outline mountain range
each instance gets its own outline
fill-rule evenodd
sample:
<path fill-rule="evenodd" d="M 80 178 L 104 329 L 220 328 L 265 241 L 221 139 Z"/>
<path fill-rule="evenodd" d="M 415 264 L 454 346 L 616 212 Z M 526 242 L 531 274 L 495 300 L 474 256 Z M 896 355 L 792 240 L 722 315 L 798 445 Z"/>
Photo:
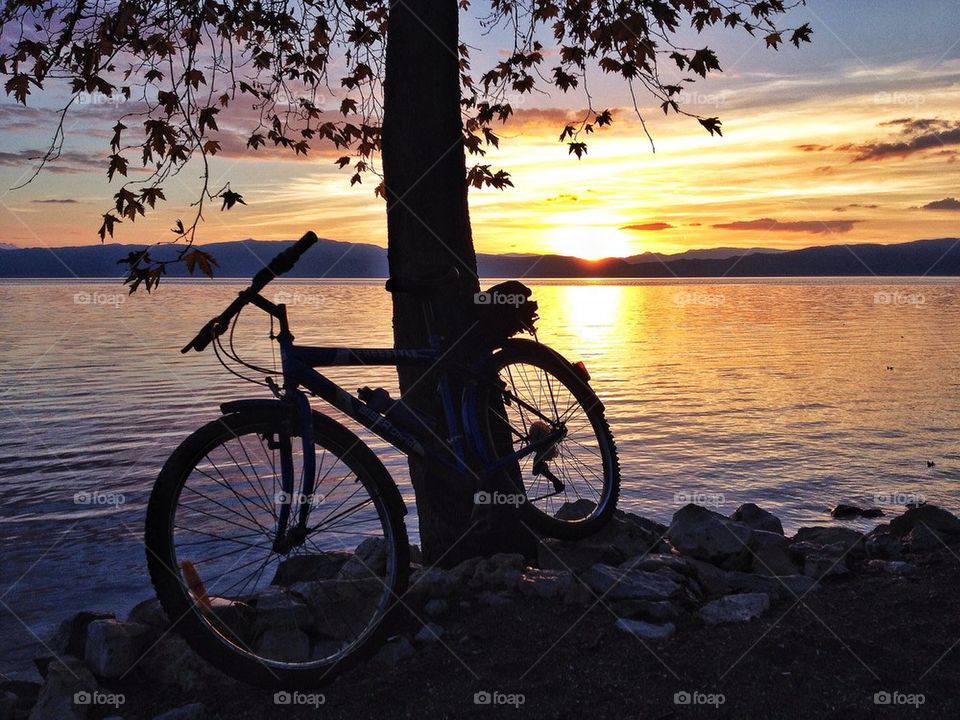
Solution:
<path fill-rule="evenodd" d="M 562 255 L 478 254 L 478 266 L 481 277 L 546 277 L 569 278 L 598 277 L 631 278 L 708 277 L 872 276 L 960 275 L 960 238 L 940 238 L 885 245 L 876 243 L 820 246 L 788 251 L 760 248 L 720 248 L 687 251 L 679 254 L 645 253 L 624 258 L 610 258 L 594 261 Z M 22 248 L 0 243 L 0 277 L 21 278 L 123 277 L 123 267 L 117 260 L 143 247 L 139 245 L 111 244 L 56 248 Z M 322 239 L 304 256 L 288 276 L 300 278 L 336 277 L 359 278 L 387 277 L 388 269 L 386 250 L 379 246 Z M 216 257 L 218 277 L 249 277 L 292 241 L 247 240 L 204 244 L 202 249 Z M 183 265 L 170 265 L 169 277 L 189 276 Z M 162 248 L 153 253 L 159 260 L 164 258 Z"/>

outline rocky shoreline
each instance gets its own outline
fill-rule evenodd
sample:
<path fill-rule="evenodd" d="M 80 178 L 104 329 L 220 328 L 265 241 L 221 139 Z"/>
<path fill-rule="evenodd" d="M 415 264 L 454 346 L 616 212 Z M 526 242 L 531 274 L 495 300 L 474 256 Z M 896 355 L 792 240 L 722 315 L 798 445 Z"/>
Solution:
<path fill-rule="evenodd" d="M 707 628 L 755 622 L 777 609 L 799 604 L 833 583 L 845 583 L 852 591 L 878 577 L 911 583 L 923 574 L 927 557 L 950 550 L 960 542 L 960 519 L 933 504 L 916 506 L 867 533 L 839 526 L 803 527 L 787 538 L 778 517 L 749 503 L 728 517 L 695 504 L 679 509 L 668 527 L 620 510 L 600 533 L 582 542 L 543 541 L 536 564 L 528 564 L 521 555 L 504 554 L 467 560 L 452 568 L 414 566 L 404 603 L 409 610 L 404 626 L 370 661 L 351 673 L 351 678 L 388 672 L 401 673 L 419 657 L 469 645 L 472 614 L 515 613 L 528 607 L 544 613 L 585 615 L 598 606 L 608 611 L 597 618 L 601 630 L 635 639 L 654 653 Z M 51 655 L 35 660 L 43 682 L 0 681 L 0 720 L 49 720 L 116 717 L 173 720 L 222 717 L 221 703 L 201 700 L 214 692 L 258 692 L 238 685 L 197 657 L 174 631 L 155 599 L 138 604 L 123 620 L 103 611 L 80 613 L 66 621 L 46 644 Z M 300 710 L 315 710 L 327 697 L 318 693 L 266 695 L 268 705 L 300 704 Z M 293 589 L 305 579 L 290 567 L 275 591 L 283 602 L 299 602 Z M 516 643 L 530 643 L 536 638 L 518 637 Z M 141 693 L 150 702 L 135 700 Z"/>

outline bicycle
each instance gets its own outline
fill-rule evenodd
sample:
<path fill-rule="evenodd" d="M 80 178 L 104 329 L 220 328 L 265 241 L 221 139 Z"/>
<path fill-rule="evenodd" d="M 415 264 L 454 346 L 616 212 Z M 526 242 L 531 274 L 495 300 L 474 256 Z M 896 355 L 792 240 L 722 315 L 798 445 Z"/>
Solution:
<path fill-rule="evenodd" d="M 284 307 L 259 294 L 272 279 L 288 271 L 317 238 L 311 231 L 269 263 L 222 313 L 208 322 L 181 352 L 202 351 L 212 343 L 218 358 L 230 371 L 224 357 L 265 373 L 273 397 L 229 401 L 220 405 L 223 415 L 192 433 L 168 458 L 154 485 L 147 512 L 145 538 L 150 576 L 163 610 L 192 647 L 214 666 L 246 682 L 269 687 L 301 688 L 320 685 L 372 653 L 385 638 L 399 612 L 408 581 L 410 554 L 400 491 L 377 456 L 347 427 L 311 407 L 307 394 L 317 396 L 404 453 L 432 459 L 469 478 L 468 451 L 483 460 L 478 478 L 508 471 L 519 488 L 524 522 L 543 535 L 572 539 L 595 533 L 612 514 L 619 494 L 619 466 L 614 441 L 583 363 L 573 364 L 537 341 L 505 338 L 489 359 L 463 371 L 471 377 L 458 408 L 451 392 L 443 340 L 432 336 L 428 347 L 414 350 L 296 346 Z M 437 387 L 444 412 L 443 425 L 383 396 L 387 391 L 363 388 L 354 396 L 316 370 L 320 367 L 372 365 L 395 366 L 408 363 L 439 369 Z M 245 363 L 233 349 L 233 335 L 240 312 L 251 304 L 271 317 L 271 338 L 280 348 L 279 384 L 267 370 Z M 459 276 L 454 270 L 437 279 L 388 280 L 387 290 L 427 296 Z M 441 426 L 452 439 L 440 439 Z"/>

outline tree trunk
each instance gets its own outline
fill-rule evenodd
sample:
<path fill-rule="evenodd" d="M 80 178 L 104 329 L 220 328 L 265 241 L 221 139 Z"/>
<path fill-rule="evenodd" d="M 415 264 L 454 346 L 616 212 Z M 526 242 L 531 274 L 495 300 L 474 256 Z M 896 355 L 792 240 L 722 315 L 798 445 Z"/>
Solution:
<path fill-rule="evenodd" d="M 461 122 L 458 9 L 457 0 L 393 0 L 390 9 L 386 55 L 382 157 L 388 212 L 388 256 L 391 276 L 416 279 L 440 275 L 455 266 L 460 272 L 460 281 L 438 290 L 432 297 L 432 332 L 444 338 L 448 359 L 475 364 L 482 350 L 471 343 L 467 333 L 472 324 L 473 294 L 480 290 L 467 202 L 466 163 Z M 514 550 L 531 556 L 535 541 L 523 527 L 515 511 L 506 506 L 478 524 L 472 499 L 479 480 L 474 474 L 455 474 L 434 462 L 410 460 L 410 472 L 416 496 L 421 542 L 426 562 L 449 566 L 469 556 Z M 399 293 L 393 297 L 394 338 L 396 348 L 426 347 L 428 340 L 423 297 Z M 402 396 L 408 405 L 442 421 L 443 413 L 437 391 L 436 368 L 405 367 L 398 370 Z M 464 379 L 452 376 L 452 389 L 458 408 Z"/>

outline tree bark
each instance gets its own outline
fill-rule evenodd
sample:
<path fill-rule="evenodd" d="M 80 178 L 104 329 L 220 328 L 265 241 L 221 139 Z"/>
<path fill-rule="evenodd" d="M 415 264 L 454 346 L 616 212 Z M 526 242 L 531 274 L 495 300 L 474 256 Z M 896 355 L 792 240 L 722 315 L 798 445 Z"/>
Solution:
<path fill-rule="evenodd" d="M 457 0 L 392 0 L 389 16 L 385 74 L 382 152 L 388 219 L 388 256 L 391 276 L 416 279 L 437 276 L 456 266 L 460 273 L 460 280 L 435 292 L 430 303 L 432 332 L 442 337 L 448 350 L 446 360 L 475 363 L 483 350 L 470 342 L 474 293 L 480 289 L 467 200 L 466 163 L 461 121 L 458 8 Z M 478 523 L 472 502 L 479 478 L 471 473 L 455 474 L 429 459 L 423 462 L 411 457 L 410 472 L 416 496 L 421 542 L 426 562 L 450 566 L 467 557 L 502 551 L 534 552 L 535 542 L 509 506 Z M 396 348 L 426 347 L 429 339 L 423 297 L 398 293 L 393 298 L 394 339 Z M 400 367 L 399 376 L 402 397 L 408 405 L 442 421 L 443 413 L 437 391 L 437 368 Z M 450 382 L 458 410 L 464 379 L 453 375 Z"/>

